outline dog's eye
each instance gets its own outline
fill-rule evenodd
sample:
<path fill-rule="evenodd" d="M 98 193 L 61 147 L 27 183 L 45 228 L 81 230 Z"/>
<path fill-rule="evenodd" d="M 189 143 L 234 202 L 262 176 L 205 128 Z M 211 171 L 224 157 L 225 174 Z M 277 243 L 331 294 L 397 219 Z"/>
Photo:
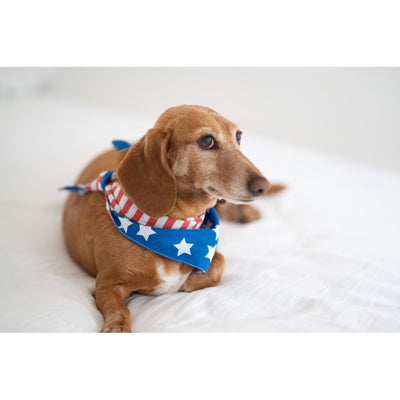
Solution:
<path fill-rule="evenodd" d="M 208 150 L 216 148 L 216 142 L 213 136 L 208 135 L 201 138 L 200 138 L 198 142 L 201 148 Z"/>
<path fill-rule="evenodd" d="M 241 133 L 241 131 L 237 131 L 236 134 L 236 140 L 239 145 L 241 144 L 242 131 Z"/>

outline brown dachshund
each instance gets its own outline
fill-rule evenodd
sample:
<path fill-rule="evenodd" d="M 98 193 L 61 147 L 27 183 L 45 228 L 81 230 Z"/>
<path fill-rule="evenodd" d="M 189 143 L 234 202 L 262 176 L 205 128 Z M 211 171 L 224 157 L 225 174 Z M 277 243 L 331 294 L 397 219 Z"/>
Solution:
<path fill-rule="evenodd" d="M 240 151 L 241 132 L 236 125 L 209 108 L 185 105 L 168 109 L 159 117 L 154 126 L 133 146 L 119 152 L 111 150 L 95 158 L 83 171 L 77 179 L 76 184 L 87 184 L 96 179 L 102 171 L 114 170 L 125 195 L 143 212 L 155 218 L 166 216 L 175 219 L 184 219 L 201 215 L 205 210 L 216 205 L 218 200 L 226 200 L 225 204 L 218 206 L 221 217 L 244 222 L 258 218 L 258 213 L 252 206 L 244 204 L 267 193 L 270 185 L 260 172 Z M 106 211 L 104 193 L 93 192 L 86 195 L 70 194 L 65 205 L 63 220 L 63 230 L 67 248 L 72 258 L 85 270 L 96 277 L 95 297 L 97 305 L 104 317 L 102 332 L 131 332 L 130 317 L 125 301 L 134 292 L 153 295 L 175 292 L 179 290 L 188 292 L 216 285 L 221 279 L 225 262 L 221 254 L 216 251 L 206 275 L 191 274 L 193 267 L 164 257 L 136 244 L 123 236 L 117 229 Z"/>

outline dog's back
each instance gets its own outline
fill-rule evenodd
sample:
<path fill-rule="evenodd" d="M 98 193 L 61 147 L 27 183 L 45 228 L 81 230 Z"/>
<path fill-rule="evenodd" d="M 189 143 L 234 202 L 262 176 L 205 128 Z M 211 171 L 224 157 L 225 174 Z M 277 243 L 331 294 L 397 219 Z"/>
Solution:
<path fill-rule="evenodd" d="M 76 193 L 70 193 L 65 204 L 63 215 L 63 233 L 67 248 L 72 258 L 84 269 L 92 275 L 96 276 L 98 271 L 96 266 L 95 253 L 93 248 L 94 244 L 95 232 L 103 229 L 103 227 L 109 225 L 113 229 L 113 225 L 105 211 L 104 196 L 102 193 L 92 193 L 86 196 L 82 196 Z M 113 169 L 115 168 L 119 158 L 117 150 L 110 150 L 98 156 L 87 165 L 76 180 L 75 184 L 87 184 L 95 179 L 101 172 Z"/>

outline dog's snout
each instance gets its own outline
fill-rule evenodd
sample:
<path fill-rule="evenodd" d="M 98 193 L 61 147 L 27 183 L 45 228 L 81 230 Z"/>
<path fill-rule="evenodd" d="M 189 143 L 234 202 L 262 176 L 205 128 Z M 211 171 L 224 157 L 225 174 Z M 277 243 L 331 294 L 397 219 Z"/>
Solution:
<path fill-rule="evenodd" d="M 256 177 L 249 181 L 248 186 L 250 191 L 254 197 L 258 197 L 264 195 L 268 190 L 271 185 L 269 181 L 266 178 L 262 177 Z"/>

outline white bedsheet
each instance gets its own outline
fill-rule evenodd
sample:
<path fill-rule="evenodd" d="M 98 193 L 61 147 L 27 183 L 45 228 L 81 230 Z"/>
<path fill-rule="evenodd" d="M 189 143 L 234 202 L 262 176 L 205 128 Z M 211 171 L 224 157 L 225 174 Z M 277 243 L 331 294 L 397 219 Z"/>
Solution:
<path fill-rule="evenodd" d="M 219 249 L 226 256 L 227 264 L 221 283 L 216 287 L 192 293 L 179 293 L 157 297 L 134 295 L 129 301 L 133 330 L 139 332 L 260 331 L 319 332 L 328 331 L 383 332 L 400 331 L 400 175 L 307 149 L 271 142 L 261 135 L 254 133 L 243 136 L 243 150 L 270 180 L 287 183 L 287 191 L 254 203 L 261 209 L 263 217 L 260 221 L 246 225 L 223 222 Z M 58 191 L 58 187 L 73 182 L 80 169 L 96 154 L 109 147 L 110 140 L 116 138 L 133 140 L 144 134 L 158 116 L 127 115 L 51 97 L 0 99 L 1 171 L 0 208 L 0 332 L 96 332 L 101 328 L 102 318 L 93 300 L 94 279 L 78 268 L 69 257 L 64 247 L 61 231 L 61 213 L 66 194 Z"/>

